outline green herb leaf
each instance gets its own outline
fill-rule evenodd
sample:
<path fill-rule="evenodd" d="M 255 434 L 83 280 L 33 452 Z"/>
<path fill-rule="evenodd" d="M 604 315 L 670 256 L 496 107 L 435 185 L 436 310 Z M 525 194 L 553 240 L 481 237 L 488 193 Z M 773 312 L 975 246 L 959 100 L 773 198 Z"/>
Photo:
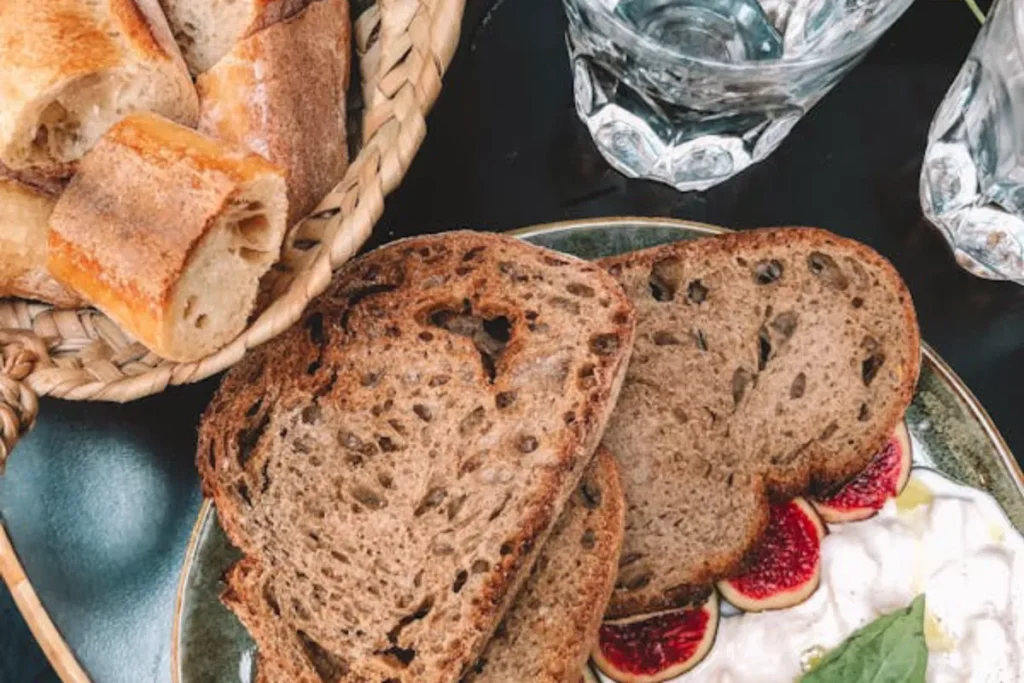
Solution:
<path fill-rule="evenodd" d="M 924 622 L 925 602 L 924 595 L 918 595 L 909 607 L 878 618 L 853 634 L 842 644 L 830 652 L 808 673 L 799 680 L 803 683 L 924 683 L 927 664 L 928 651 L 924 635 Z"/>

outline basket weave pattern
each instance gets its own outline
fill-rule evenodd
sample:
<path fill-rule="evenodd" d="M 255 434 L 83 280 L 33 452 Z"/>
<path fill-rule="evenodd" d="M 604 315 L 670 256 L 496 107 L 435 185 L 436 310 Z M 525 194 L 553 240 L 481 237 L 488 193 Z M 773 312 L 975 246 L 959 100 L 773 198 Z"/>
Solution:
<path fill-rule="evenodd" d="M 442 76 L 456 49 L 465 0 L 380 0 L 357 17 L 353 30 L 364 105 L 361 146 L 342 181 L 307 219 L 295 226 L 286 238 L 281 259 L 264 283 L 267 305 L 243 334 L 222 350 L 197 362 L 178 364 L 163 360 L 126 335 L 118 326 L 96 310 L 55 310 L 45 305 L 16 300 L 0 301 L 0 469 L 21 435 L 32 427 L 38 412 L 38 396 L 46 395 L 73 400 L 128 401 L 159 392 L 169 385 L 193 383 L 219 372 L 239 361 L 248 349 L 263 343 L 295 324 L 308 302 L 327 288 L 333 271 L 354 255 L 368 237 L 383 211 L 384 197 L 397 187 L 425 136 L 425 115 L 440 92 Z"/>

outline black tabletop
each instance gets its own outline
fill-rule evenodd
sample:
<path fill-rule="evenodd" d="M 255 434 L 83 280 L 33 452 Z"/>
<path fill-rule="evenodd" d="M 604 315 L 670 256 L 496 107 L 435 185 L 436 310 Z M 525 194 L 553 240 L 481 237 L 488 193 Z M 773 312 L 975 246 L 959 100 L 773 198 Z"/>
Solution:
<path fill-rule="evenodd" d="M 470 1 L 464 20 L 462 42 L 428 126 L 427 140 L 399 190 L 391 197 L 369 247 L 405 235 L 465 227 L 497 231 L 570 218 L 620 215 L 680 217 L 739 229 L 769 225 L 817 225 L 866 242 L 891 259 L 906 279 L 916 302 L 924 338 L 950 363 L 987 408 L 1019 459 L 1024 453 L 1024 427 L 1019 418 L 1024 399 L 1024 287 L 975 279 L 958 269 L 938 233 L 922 218 L 918 196 L 918 177 L 930 119 L 971 45 L 978 26 L 966 6 L 955 0 L 918 0 L 859 66 L 802 121 L 773 156 L 709 192 L 683 194 L 654 183 L 626 179 L 606 167 L 574 114 L 561 4 L 552 0 Z M 216 383 L 208 382 L 196 387 L 174 389 L 131 406 L 77 405 L 45 400 L 39 426 L 26 447 L 53 464 L 32 475 L 61 479 L 61 462 L 87 442 L 85 458 L 136 457 L 137 448 L 120 449 L 119 439 L 146 444 L 147 458 L 138 465 L 141 478 L 153 467 L 181 482 L 183 493 L 161 504 L 181 519 L 194 518 L 199 502 L 191 461 L 197 417 Z M 155 605 L 131 626 L 99 635 L 73 623 L 58 624 L 90 648 L 90 638 L 113 639 L 110 656 L 137 657 L 146 663 L 136 680 L 168 680 L 167 648 L 174 593 L 169 589 L 152 597 Z M 0 588 L 0 682 L 56 681 L 6 593 Z M 177 564 L 188 528 L 186 524 L 164 548 L 132 544 L 118 549 L 125 563 Z M 124 599 L 126 589 L 115 576 L 94 585 L 89 598 L 94 604 Z M 82 547 L 62 571 L 74 573 L 77 563 L 114 562 L 94 547 Z M 90 602 L 57 594 L 67 620 L 81 619 Z M 42 567 L 50 549 L 45 539 L 18 550 Z M 51 519 L 58 537 L 63 513 L 71 515 L 55 501 Z M 96 491 L 103 489 L 102 474 L 97 474 Z"/>

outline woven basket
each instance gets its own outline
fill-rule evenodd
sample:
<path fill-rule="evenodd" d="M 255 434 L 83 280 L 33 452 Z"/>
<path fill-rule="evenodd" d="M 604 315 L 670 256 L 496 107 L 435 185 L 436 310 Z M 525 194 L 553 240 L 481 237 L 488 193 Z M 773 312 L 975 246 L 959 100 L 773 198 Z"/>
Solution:
<path fill-rule="evenodd" d="M 353 160 L 342 182 L 325 198 L 311 215 L 289 231 L 280 261 L 262 284 L 266 305 L 245 332 L 226 348 L 197 362 L 179 364 L 163 360 L 126 335 L 117 325 L 96 310 L 57 310 L 45 305 L 16 300 L 0 300 L 0 473 L 15 444 L 33 425 L 39 409 L 38 396 L 124 402 L 157 393 L 169 386 L 197 382 L 232 366 L 251 348 L 265 342 L 296 323 L 307 304 L 328 287 L 333 271 L 354 255 L 369 236 L 384 207 L 384 197 L 398 186 L 426 134 L 425 116 L 440 92 L 441 80 L 457 46 L 465 0 L 377 0 L 356 18 L 353 31 L 359 71 L 352 76 L 361 82 L 362 115 L 354 127 L 360 131 Z M 30 628 L 63 681 L 85 682 L 89 680 L 42 605 L 26 577 L 4 529 L 0 523 L 0 572 Z"/>
<path fill-rule="evenodd" d="M 129 401 L 163 391 L 167 386 L 200 381 L 239 362 L 246 350 L 265 342 L 294 324 L 307 304 L 327 287 L 333 271 L 354 255 L 370 235 L 372 227 L 383 211 L 384 197 L 397 187 L 425 136 L 425 115 L 441 91 L 441 78 L 456 49 L 465 0 L 379 0 L 355 19 L 354 32 L 362 94 L 361 144 L 342 182 L 286 238 L 281 259 L 265 282 L 269 304 L 242 335 L 224 349 L 197 362 L 179 364 L 163 360 L 132 339 L 107 317 L 93 309 L 57 310 L 49 306 L 17 300 L 0 300 L 0 470 L 20 437 L 32 427 L 38 411 L 37 397 L 46 395 L 73 400 Z"/>

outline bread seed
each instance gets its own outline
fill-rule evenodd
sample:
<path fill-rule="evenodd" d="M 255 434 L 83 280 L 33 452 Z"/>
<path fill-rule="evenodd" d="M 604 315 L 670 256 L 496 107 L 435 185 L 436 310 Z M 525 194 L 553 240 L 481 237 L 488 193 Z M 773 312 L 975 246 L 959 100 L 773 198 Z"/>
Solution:
<path fill-rule="evenodd" d="M 862 422 L 867 422 L 870 418 L 870 409 L 866 403 L 862 403 L 859 410 L 858 416 L 858 420 Z"/>
<path fill-rule="evenodd" d="M 591 529 L 586 529 L 581 538 L 581 544 L 585 550 L 592 550 L 596 544 L 596 533 Z"/>
<path fill-rule="evenodd" d="M 679 345 L 680 343 L 679 339 L 670 332 L 664 330 L 660 330 L 654 333 L 653 340 L 656 346 Z"/>
<path fill-rule="evenodd" d="M 589 509 L 596 509 L 602 503 L 602 491 L 598 485 L 586 479 L 579 488 L 583 499 L 584 506 Z"/>
<path fill-rule="evenodd" d="M 868 356 L 862 363 L 862 379 L 865 386 L 869 386 L 877 375 L 878 371 L 884 363 L 886 358 L 884 352 L 878 351 Z"/>
<path fill-rule="evenodd" d="M 811 273 L 821 278 L 826 285 L 832 288 L 840 290 L 848 289 L 849 283 L 847 278 L 833 258 L 821 252 L 812 252 L 807 259 L 808 266 Z"/>
<path fill-rule="evenodd" d="M 565 288 L 569 293 L 584 298 L 592 298 L 596 295 L 594 289 L 589 286 L 579 283 L 571 283 Z"/>
<path fill-rule="evenodd" d="M 425 422 L 430 422 L 432 419 L 432 411 L 426 406 L 422 404 L 414 404 L 413 409 L 414 412 L 419 418 Z"/>
<path fill-rule="evenodd" d="M 318 404 L 312 404 L 305 407 L 301 412 L 301 420 L 304 424 L 309 425 L 316 423 L 322 416 L 322 411 Z"/>
<path fill-rule="evenodd" d="M 707 351 L 708 347 L 707 340 L 703 331 L 699 329 L 695 329 L 692 333 L 696 345 L 699 350 L 703 351 Z"/>
<path fill-rule="evenodd" d="M 738 406 L 742 399 L 749 385 L 754 381 L 754 377 L 752 373 L 744 368 L 740 367 L 735 370 L 732 379 L 732 391 L 734 406 Z"/>
<path fill-rule="evenodd" d="M 432 487 L 420 502 L 414 511 L 414 516 L 418 517 L 423 515 L 427 511 L 440 505 L 447 496 L 447 490 L 441 487 Z"/>
<path fill-rule="evenodd" d="M 516 392 L 512 391 L 508 391 L 504 392 L 500 392 L 496 397 L 495 401 L 497 409 L 504 409 L 509 407 L 516 401 Z"/>
<path fill-rule="evenodd" d="M 818 440 L 824 441 L 830 438 L 838 429 L 838 425 L 835 421 L 831 421 L 826 427 L 823 431 Z"/>
<path fill-rule="evenodd" d="M 760 285 L 766 285 L 775 282 L 781 278 L 783 271 L 783 266 L 780 261 L 774 259 L 761 261 L 755 265 L 754 272 L 754 278 L 756 283 Z"/>
<path fill-rule="evenodd" d="M 592 352 L 600 356 L 609 356 L 615 354 L 619 347 L 619 338 L 615 333 L 594 334 L 590 339 L 589 345 Z"/>
<path fill-rule="evenodd" d="M 456 575 L 456 577 L 452 589 L 454 593 L 458 594 L 461 590 L 465 584 L 468 579 L 468 572 L 465 570 L 460 570 Z"/>
<path fill-rule="evenodd" d="M 772 329 L 785 341 L 789 339 L 794 333 L 798 323 L 798 317 L 796 313 L 792 311 L 786 311 L 775 317 L 771 324 Z"/>
<path fill-rule="evenodd" d="M 387 507 L 387 501 L 368 488 L 361 486 L 357 486 L 352 489 L 352 494 L 354 498 L 368 509 L 373 510 L 378 510 Z"/>
<path fill-rule="evenodd" d="M 766 329 L 762 326 L 758 334 L 758 372 L 763 371 L 771 357 L 772 347 L 769 335 Z"/>
<path fill-rule="evenodd" d="M 802 372 L 796 375 L 790 388 L 789 395 L 791 399 L 797 399 L 802 398 L 805 392 L 806 384 L 806 375 Z"/>
<path fill-rule="evenodd" d="M 531 453 L 536 450 L 539 444 L 538 440 L 535 437 L 527 435 L 528 436 L 521 436 L 518 441 L 518 448 L 523 453 Z"/>

